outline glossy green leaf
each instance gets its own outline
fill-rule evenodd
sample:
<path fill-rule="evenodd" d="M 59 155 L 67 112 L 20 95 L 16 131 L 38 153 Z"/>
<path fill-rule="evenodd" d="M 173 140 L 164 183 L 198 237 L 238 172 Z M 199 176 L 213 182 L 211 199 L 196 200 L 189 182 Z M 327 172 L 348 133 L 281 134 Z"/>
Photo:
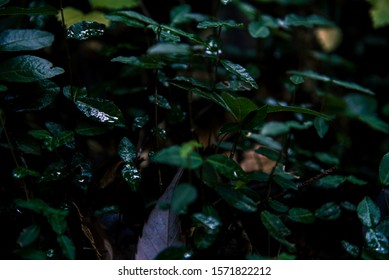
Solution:
<path fill-rule="evenodd" d="M 256 82 L 252 76 L 247 72 L 247 70 L 240 65 L 238 64 L 236 64 L 228 60 L 223 59 L 220 61 L 226 70 L 235 75 L 240 79 L 245 82 L 251 86 L 255 89 L 257 89 L 259 88 Z"/>
<path fill-rule="evenodd" d="M 291 232 L 285 225 L 282 220 L 278 216 L 271 213 L 265 210 L 261 212 L 261 220 L 263 224 L 268 231 L 271 236 L 282 244 L 286 246 L 287 247 L 289 251 L 295 251 L 295 245 L 287 241 L 286 238 L 288 236 L 292 233 Z"/>
<path fill-rule="evenodd" d="M 169 26 L 165 25 L 161 25 L 162 30 L 164 30 L 171 33 L 176 35 L 181 36 L 190 40 L 198 44 L 205 46 L 207 46 L 207 43 L 203 41 L 197 36 L 194 34 L 186 32 L 176 27 Z"/>
<path fill-rule="evenodd" d="M 12 173 L 13 177 L 17 179 L 22 179 L 27 176 L 37 177 L 41 177 L 40 176 L 39 172 L 32 170 L 22 166 L 19 166 L 15 168 Z"/>
<path fill-rule="evenodd" d="M 214 28 L 223 28 L 221 27 L 230 28 L 239 28 L 244 26 L 243 23 L 237 23 L 233 20 L 223 20 L 221 21 L 206 21 L 200 22 L 197 26 L 197 28 L 201 29 Z"/>
<path fill-rule="evenodd" d="M 93 8 L 98 8 L 113 9 L 111 10 L 117 9 L 121 9 L 126 8 L 130 9 L 139 6 L 139 1 L 137 0 L 117 0 L 113 1 L 101 0 L 89 0 L 89 2 Z"/>
<path fill-rule="evenodd" d="M 184 183 L 177 185 L 173 192 L 171 203 L 171 207 L 175 212 L 179 214 L 183 214 L 187 213 L 188 207 L 197 199 L 198 193 L 197 195 L 197 190 L 193 185 L 185 183 Z"/>
<path fill-rule="evenodd" d="M 105 15 L 105 18 L 111 21 L 115 22 L 119 22 L 124 24 L 129 27 L 140 28 L 145 28 L 146 26 L 144 23 L 134 19 L 128 17 L 124 15 L 116 14 L 107 14 L 109 15 Z"/>
<path fill-rule="evenodd" d="M 103 35 L 105 30 L 105 25 L 97 22 L 86 21 L 82 21 L 76 23 L 69 27 L 66 34 L 66 38 L 68 39 L 85 40 L 96 37 L 99 37 Z"/>
<path fill-rule="evenodd" d="M 42 177 L 40 178 L 40 182 L 49 182 L 61 180 L 65 179 L 69 174 L 68 165 L 62 160 L 53 163 L 48 166 L 43 173 Z"/>
<path fill-rule="evenodd" d="M 19 82 L 24 83 L 37 81 L 50 78 L 64 73 L 64 69 L 57 67 L 53 67 L 52 63 L 45 59 L 34 56 L 28 55 L 22 55 L 7 60 L 0 65 L 0 80 L 12 82 Z"/>
<path fill-rule="evenodd" d="M 73 242 L 70 238 L 65 235 L 59 235 L 57 238 L 58 243 L 60 246 L 62 250 L 63 255 L 68 259 L 70 260 L 74 260 L 76 256 L 76 250 L 75 246 Z"/>
<path fill-rule="evenodd" d="M 213 232 L 217 233 L 220 228 L 222 224 L 220 218 L 215 209 L 210 206 L 205 206 L 203 212 L 199 213 L 196 213 L 192 215 L 193 220 L 203 227 L 209 232 Z"/>
<path fill-rule="evenodd" d="M 39 225 L 31 225 L 31 226 L 24 228 L 22 232 L 20 234 L 17 240 L 18 245 L 21 247 L 25 247 L 31 244 L 32 243 L 39 237 L 41 229 Z"/>
<path fill-rule="evenodd" d="M 227 203 L 236 208 L 242 211 L 247 212 L 254 212 L 257 210 L 257 206 L 255 202 L 252 199 L 245 195 L 240 192 L 240 191 L 229 186 L 217 186 L 213 187 L 216 191 Z"/>
<path fill-rule="evenodd" d="M 136 20 L 147 25 L 158 25 L 158 23 L 152 19 L 134 11 L 127 10 L 125 11 L 119 11 L 112 14 L 114 14 L 124 16 L 134 20 Z"/>
<path fill-rule="evenodd" d="M 320 208 L 315 211 L 315 216 L 318 218 L 326 220 L 335 220 L 339 218 L 341 214 L 341 210 L 339 206 L 339 205 L 334 202 L 330 202 L 323 204 Z"/>
<path fill-rule="evenodd" d="M 355 245 L 348 242 L 349 241 L 342 240 L 341 243 L 342 246 L 345 250 L 348 253 L 352 256 L 354 257 L 358 257 L 360 253 L 360 251 L 359 247 Z"/>
<path fill-rule="evenodd" d="M 124 137 L 120 142 L 118 148 L 118 152 L 120 157 L 127 163 L 133 163 L 135 160 L 137 156 L 137 152 L 136 148 L 132 143 L 127 137 Z"/>
<path fill-rule="evenodd" d="M 331 83 L 338 85 L 347 89 L 355 90 L 364 93 L 371 95 L 374 95 L 374 92 L 373 92 L 369 89 L 361 86 L 352 82 L 348 82 L 334 79 L 330 77 L 320 74 L 314 72 L 310 70 L 305 70 L 307 71 L 288 71 L 288 74 L 294 75 L 298 75 L 303 77 L 312 79 L 324 82 Z"/>
<path fill-rule="evenodd" d="M 44 140 L 51 139 L 54 137 L 46 130 L 32 130 L 27 133 L 29 134 L 34 137 L 34 138 Z"/>
<path fill-rule="evenodd" d="M 285 178 L 284 177 L 279 175 L 275 175 L 273 178 L 274 182 L 275 182 L 284 189 L 287 189 L 298 190 L 298 187 L 296 183 L 289 179 Z"/>
<path fill-rule="evenodd" d="M 296 75 L 291 75 L 289 79 L 291 80 L 294 85 L 298 85 L 303 83 L 304 82 L 304 78 L 302 76 Z"/>
<path fill-rule="evenodd" d="M 151 56 L 147 56 L 135 57 L 134 56 L 128 57 L 118 56 L 120 57 L 116 57 L 111 60 L 113 62 L 118 62 L 130 65 L 141 68 L 148 69 L 158 69 L 163 67 L 165 63 Z"/>
<path fill-rule="evenodd" d="M 322 178 L 315 182 L 315 186 L 326 189 L 330 189 L 337 188 L 347 180 L 347 177 L 339 175 L 329 175 Z"/>
<path fill-rule="evenodd" d="M 333 117 L 307 108 L 292 106 L 280 106 L 276 105 L 274 106 L 268 106 L 268 113 L 285 112 L 291 112 L 300 113 L 304 114 L 311 115 L 322 118 L 325 120 L 331 120 Z"/>
<path fill-rule="evenodd" d="M 128 164 L 128 163 L 124 165 L 122 169 L 122 176 L 123 178 L 127 183 L 130 187 L 132 191 L 136 191 L 138 188 L 141 181 L 141 174 L 136 167 L 131 164 Z"/>
<path fill-rule="evenodd" d="M 380 182 L 381 184 L 386 186 L 389 185 L 389 152 L 383 156 L 383 157 L 380 163 L 379 170 L 379 176 Z"/>
<path fill-rule="evenodd" d="M 112 101 L 98 98 L 80 98 L 75 101 L 76 107 L 86 116 L 92 120 L 99 122 L 122 127 L 124 124 L 124 118 L 120 110 Z"/>
<path fill-rule="evenodd" d="M 169 102 L 164 96 L 158 95 L 157 96 L 156 100 L 154 95 L 150 95 L 149 97 L 149 101 L 153 104 L 155 104 L 160 107 L 166 109 L 170 110 L 171 108 L 171 106 Z"/>
<path fill-rule="evenodd" d="M 224 92 L 223 94 L 222 92 L 223 103 L 223 107 L 229 111 L 237 120 L 241 121 L 251 112 L 259 109 L 257 105 L 254 102 L 247 98 L 243 97 L 235 97 L 232 95 L 228 93 Z"/>
<path fill-rule="evenodd" d="M 219 173 L 226 177 L 230 179 L 235 180 L 243 178 L 245 174 L 241 167 L 232 159 L 224 155 L 218 154 L 217 155 L 213 155 L 209 156 L 206 160 L 206 162 L 212 165 L 218 172 Z"/>
<path fill-rule="evenodd" d="M 380 210 L 377 205 L 373 202 L 371 198 L 367 197 L 364 197 L 362 201 L 358 204 L 357 210 L 358 216 L 363 225 L 364 225 L 370 228 L 374 227 L 379 223 L 381 216 Z"/>
<path fill-rule="evenodd" d="M 322 138 L 327 134 L 329 127 L 329 125 L 327 121 L 321 118 L 315 118 L 314 121 L 314 126 L 320 138 Z"/>
<path fill-rule="evenodd" d="M 159 43 L 150 47 L 146 52 L 150 55 L 158 55 L 169 56 L 173 57 L 186 56 L 191 54 L 191 50 L 190 46 L 186 44 L 170 43 Z"/>
<path fill-rule="evenodd" d="M 21 200 L 19 199 L 15 201 L 15 204 L 19 207 L 25 208 L 33 211 L 39 214 L 42 214 L 46 208 L 47 209 L 49 207 L 47 203 L 40 199 L 34 198 L 35 199 L 25 200 Z"/>
<path fill-rule="evenodd" d="M 54 35 L 46 31 L 37 30 L 31 29 L 8 29 L 0 33 L 0 51 L 17 51 L 36 50 L 51 46 L 54 40 Z"/>
<path fill-rule="evenodd" d="M 47 5 L 44 5 L 46 6 L 28 8 L 14 7 L 10 7 L 0 8 L 0 16 L 19 15 L 57 15 L 59 10 L 55 8 Z"/>
<path fill-rule="evenodd" d="M 203 162 L 202 158 L 197 152 L 193 151 L 186 155 L 183 155 L 181 147 L 177 146 L 172 146 L 159 151 L 152 159 L 157 162 L 175 166 L 180 167 L 191 169 L 195 169 L 201 166 Z"/>
<path fill-rule="evenodd" d="M 269 206 L 274 210 L 278 212 L 283 213 L 287 212 L 289 209 L 289 207 L 287 205 L 276 200 L 271 199 L 271 200 L 268 201 Z"/>
<path fill-rule="evenodd" d="M 270 31 L 268 27 L 266 26 L 261 22 L 257 21 L 252 21 L 248 26 L 248 30 L 250 34 L 253 38 L 266 38 L 270 35 Z"/>
<path fill-rule="evenodd" d="M 315 216 L 313 213 L 306 209 L 302 208 L 291 208 L 288 213 L 288 218 L 296 222 L 303 223 L 307 224 L 312 223 L 315 221 Z"/>
<path fill-rule="evenodd" d="M 102 125 L 97 123 L 82 122 L 80 123 L 79 123 L 75 129 L 75 132 L 80 135 L 85 136 L 94 136 L 101 135 L 111 130 L 113 128 L 111 127 Z"/>
<path fill-rule="evenodd" d="M 366 233 L 365 238 L 366 244 L 369 250 L 373 252 L 375 254 L 385 255 L 389 253 L 389 242 L 387 238 L 382 234 L 372 229 L 369 229 Z"/>

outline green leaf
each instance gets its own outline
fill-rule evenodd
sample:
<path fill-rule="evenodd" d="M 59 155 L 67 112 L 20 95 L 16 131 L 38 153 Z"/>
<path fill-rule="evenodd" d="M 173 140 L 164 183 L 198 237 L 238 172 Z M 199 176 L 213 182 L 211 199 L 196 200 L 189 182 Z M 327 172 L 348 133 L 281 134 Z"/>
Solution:
<path fill-rule="evenodd" d="M 326 189 L 330 189 L 337 188 L 347 180 L 347 177 L 339 175 L 329 175 L 327 176 L 322 178 L 317 181 L 316 180 L 315 186 Z"/>
<path fill-rule="evenodd" d="M 334 156 L 329 154 L 330 153 L 320 152 L 315 152 L 314 155 L 317 159 L 323 163 L 331 165 L 339 165 L 340 163 L 339 159 L 338 158 Z"/>
<path fill-rule="evenodd" d="M 150 55 L 161 55 L 165 56 L 176 57 L 190 55 L 191 53 L 191 49 L 190 45 L 185 44 L 171 43 L 159 43 L 150 47 L 146 52 Z"/>
<path fill-rule="evenodd" d="M 166 64 L 152 56 L 148 56 L 134 57 L 135 56 L 127 57 L 120 56 L 115 58 L 114 58 L 110 61 L 114 62 L 118 62 L 122 63 L 141 68 L 146 69 L 157 69 L 161 68 Z"/>
<path fill-rule="evenodd" d="M 63 13 L 66 26 L 68 27 L 82 21 L 94 22 L 98 22 L 102 24 L 107 25 L 109 24 L 109 20 L 106 19 L 104 13 L 100 11 L 95 10 L 85 14 L 82 11 L 70 6 L 63 8 Z M 62 19 L 61 13 L 58 13 L 57 18 L 60 22 Z"/>
<path fill-rule="evenodd" d="M 143 115 L 139 115 L 135 117 L 133 122 L 132 129 L 134 130 L 138 128 L 143 128 L 145 125 L 149 120 L 149 115 L 145 114 Z"/>
<path fill-rule="evenodd" d="M 57 15 L 59 10 L 55 8 L 47 5 L 43 5 L 45 6 L 38 7 L 26 8 L 14 7 L 10 7 L 0 8 L 0 16 L 19 15 Z"/>
<path fill-rule="evenodd" d="M 370 126 L 372 128 L 378 131 L 380 131 L 384 133 L 389 134 L 389 124 L 383 121 L 376 116 L 374 115 L 361 115 L 356 117 L 363 122 Z"/>
<path fill-rule="evenodd" d="M 388 1 L 384 0 L 368 0 L 372 5 L 370 12 L 371 20 L 372 18 L 374 28 L 380 28 L 389 25 L 389 5 Z"/>
<path fill-rule="evenodd" d="M 289 79 L 291 80 L 294 85 L 296 85 L 300 84 L 304 82 L 304 78 L 302 76 L 296 75 L 291 75 Z"/>
<path fill-rule="evenodd" d="M 366 232 L 365 239 L 366 243 L 369 250 L 370 250 L 375 254 L 383 255 L 389 253 L 389 242 L 387 238 L 382 234 L 372 229 L 370 229 Z"/>
<path fill-rule="evenodd" d="M 8 90 L 8 87 L 4 85 L 1 85 L 0 83 L 0 92 L 4 92 Z"/>
<path fill-rule="evenodd" d="M 184 168 L 191 169 L 196 169 L 202 165 L 203 161 L 201 157 L 197 152 L 193 151 L 186 155 L 182 153 L 181 147 L 177 146 L 172 146 L 159 151 L 152 159 L 157 162 Z"/>
<path fill-rule="evenodd" d="M 47 47 L 51 46 L 54 40 L 54 35 L 51 33 L 45 31 L 29 29 L 9 29 L 0 33 L 0 51 L 17 51 L 36 50 Z"/>
<path fill-rule="evenodd" d="M 291 208 L 288 213 L 288 218 L 296 222 L 303 223 L 307 224 L 312 223 L 315 221 L 315 215 L 308 210 L 303 208 Z"/>
<path fill-rule="evenodd" d="M 230 179 L 235 180 L 241 179 L 245 177 L 245 174 L 241 167 L 232 159 L 224 155 L 218 154 L 214 155 L 212 155 L 207 158 L 206 162 L 210 164 L 215 168 L 217 172 Z"/>
<path fill-rule="evenodd" d="M 268 231 L 271 236 L 282 244 L 286 246 L 287 247 L 289 251 L 295 251 L 295 245 L 287 241 L 285 238 L 291 234 L 291 231 L 287 228 L 279 217 L 265 210 L 261 212 L 261 220 L 263 224 Z"/>
<path fill-rule="evenodd" d="M 65 179 L 69 174 L 69 172 L 67 164 L 62 160 L 53 163 L 48 166 L 43 173 L 42 177 L 40 178 L 40 182 L 44 183 L 45 182 L 49 182 L 61 180 Z"/>
<path fill-rule="evenodd" d="M 121 11 L 113 13 L 114 15 L 118 15 L 127 17 L 127 18 L 135 20 L 140 22 L 146 25 L 158 25 L 158 23 L 152 19 L 134 11 L 126 10 L 128 11 Z"/>
<path fill-rule="evenodd" d="M 111 21 L 115 22 L 119 22 L 124 24 L 127 26 L 137 28 L 145 28 L 146 26 L 145 24 L 139 21 L 128 17 L 124 15 L 114 14 L 107 14 L 109 15 L 105 15 L 105 18 Z"/>
<path fill-rule="evenodd" d="M 124 125 L 124 118 L 119 108 L 112 101 L 104 99 L 96 98 L 80 98 L 75 101 L 76 107 L 86 116 L 92 120 L 102 123 L 109 124 L 121 127 L 125 126 Z"/>
<path fill-rule="evenodd" d="M 301 26 L 311 28 L 309 27 L 318 26 L 322 26 L 327 27 L 336 25 L 334 23 L 320 16 L 316 15 L 311 15 L 307 17 L 304 17 L 293 14 L 288 14 L 285 19 L 285 25 L 290 26 Z"/>
<path fill-rule="evenodd" d="M 202 41 L 199 37 L 194 34 L 186 32 L 178 28 L 170 26 L 165 25 L 161 25 L 162 30 L 164 30 L 167 32 L 169 32 L 186 38 L 198 44 L 202 45 L 206 47 L 208 46 L 206 42 Z"/>
<path fill-rule="evenodd" d="M 389 152 L 383 156 L 383 157 L 380 163 L 379 170 L 379 176 L 381 184 L 386 186 L 389 185 Z"/>
<path fill-rule="evenodd" d="M 357 210 L 358 216 L 363 225 L 364 225 L 370 228 L 374 227 L 379 223 L 381 216 L 380 210 L 377 205 L 373 202 L 371 198 L 367 197 L 364 197 L 362 201 L 358 204 Z"/>
<path fill-rule="evenodd" d="M 136 148 L 132 143 L 127 137 L 124 137 L 120 142 L 118 148 L 118 152 L 120 157 L 127 163 L 134 163 L 137 156 L 137 152 Z"/>
<path fill-rule="evenodd" d="M 46 208 L 44 215 L 47 217 L 48 221 L 52 228 L 54 232 L 58 234 L 62 234 L 67 230 L 67 226 L 66 217 L 68 213 L 66 210 L 50 208 Z"/>
<path fill-rule="evenodd" d="M 268 201 L 269 206 L 274 210 L 278 212 L 283 213 L 287 212 L 289 209 L 289 207 L 283 203 L 280 202 L 276 200 L 271 199 L 271 200 Z"/>
<path fill-rule="evenodd" d="M 360 251 L 359 247 L 355 245 L 348 242 L 349 241 L 342 240 L 341 243 L 342 246 L 346 251 L 348 253 L 355 258 L 359 256 L 360 252 Z"/>
<path fill-rule="evenodd" d="M 254 212 L 257 210 L 257 206 L 255 202 L 250 198 L 247 196 L 243 194 L 238 190 L 230 187 L 231 186 L 213 186 L 212 188 L 216 190 L 216 191 L 227 203 L 236 208 L 242 211 L 247 212 Z"/>
<path fill-rule="evenodd" d="M 34 56 L 28 55 L 22 55 L 7 60 L 0 65 L 0 80 L 12 82 L 19 82 L 23 83 L 32 82 L 40 80 L 52 78 L 53 77 L 64 73 L 64 69 L 57 67 L 53 67 L 52 63 L 45 59 Z"/>
<path fill-rule="evenodd" d="M 232 114 L 237 120 L 241 121 L 251 112 L 259 109 L 257 105 L 249 99 L 244 97 L 235 97 L 228 93 L 224 92 L 225 93 L 222 93 L 223 104 L 222 106 Z"/>
<path fill-rule="evenodd" d="M 9 4 L 9 0 L 0 0 L 0 7 L 1 7 L 7 4 L 8 2 Z"/>
<path fill-rule="evenodd" d="M 327 121 L 321 118 L 315 118 L 314 121 L 314 126 L 320 138 L 322 138 L 327 134 L 329 127 L 329 125 Z"/>
<path fill-rule="evenodd" d="M 250 85 L 255 89 L 257 89 L 259 88 L 256 82 L 252 76 L 247 72 L 247 70 L 240 65 L 238 64 L 236 64 L 228 60 L 223 59 L 220 61 L 226 70 L 235 75 L 240 79 Z"/>
<path fill-rule="evenodd" d="M 287 189 L 298 190 L 298 187 L 296 183 L 289 179 L 285 178 L 284 177 L 279 175 L 275 175 L 273 178 L 274 182 L 275 182 L 284 189 Z"/>
<path fill-rule="evenodd" d="M 51 139 L 54 137 L 46 130 L 30 130 L 32 131 L 28 131 L 28 135 L 29 134 L 34 137 L 34 138 L 44 140 Z"/>
<path fill-rule="evenodd" d="M 198 194 L 197 195 L 197 190 L 193 185 L 185 183 L 184 183 L 177 185 L 173 192 L 171 203 L 171 207 L 175 212 L 179 214 L 183 214 L 187 213 L 187 209 L 191 203 L 192 204 L 197 198 Z"/>
<path fill-rule="evenodd" d="M 216 233 L 218 232 L 222 224 L 220 220 L 220 218 L 215 209 L 210 206 L 205 206 L 202 213 L 196 213 L 192 215 L 192 219 L 203 227 L 209 232 Z"/>
<path fill-rule="evenodd" d="M 380 233 L 386 237 L 389 237 L 389 219 L 387 216 L 384 220 L 379 223 L 375 229 L 376 232 L 379 233 Z"/>
<path fill-rule="evenodd" d="M 17 179 L 22 179 L 27 176 L 40 177 L 40 174 L 36 171 L 32 170 L 22 166 L 19 166 L 15 168 L 12 173 L 13 177 Z"/>
<path fill-rule="evenodd" d="M 265 105 L 263 106 L 257 110 L 252 111 L 247 114 L 243 119 L 241 122 L 241 126 L 242 130 L 251 130 L 257 127 L 263 123 L 267 115 L 267 105 Z"/>
<path fill-rule="evenodd" d="M 126 8 L 130 9 L 139 6 L 139 1 L 137 0 L 117 0 L 113 1 L 101 0 L 89 0 L 89 2 L 94 9 L 98 8 L 102 8 L 109 9 L 113 10 Z"/>
<path fill-rule="evenodd" d="M 258 21 L 253 21 L 255 22 L 250 22 L 250 24 L 248 26 L 248 30 L 250 34 L 253 38 L 266 38 L 270 35 L 270 31 L 268 27 L 263 24 L 262 22 Z"/>
<path fill-rule="evenodd" d="M 318 218 L 326 220 L 335 220 L 339 218 L 341 214 L 341 210 L 339 206 L 339 205 L 334 202 L 330 202 L 323 204 L 320 208 L 315 211 L 315 216 Z"/>
<path fill-rule="evenodd" d="M 22 232 L 20 234 L 17 240 L 18 245 L 21 247 L 25 247 L 31 244 L 32 243 L 39 237 L 40 233 L 41 230 L 39 225 L 31 225 L 31 226 L 24 228 Z"/>
<path fill-rule="evenodd" d="M 276 105 L 274 106 L 268 106 L 268 113 L 283 112 L 292 112 L 306 114 L 311 115 L 322 118 L 325 120 L 331 120 L 333 117 L 327 115 L 307 108 L 298 107 L 294 106 L 280 106 Z"/>
<path fill-rule="evenodd" d="M 82 21 L 74 24 L 70 26 L 68 30 L 67 29 L 66 38 L 68 39 L 85 40 L 96 37 L 99 37 L 103 35 L 105 30 L 105 25 L 98 22 L 86 21 Z"/>
<path fill-rule="evenodd" d="M 157 95 L 157 99 L 156 100 L 154 95 L 150 95 L 149 97 L 149 101 L 154 104 L 155 104 L 160 107 L 166 109 L 171 110 L 171 105 L 170 105 L 168 100 L 164 97 L 160 95 Z"/>
<path fill-rule="evenodd" d="M 328 83 L 332 83 L 338 85 L 347 89 L 355 90 L 364 93 L 371 95 L 372 95 L 376 94 L 369 89 L 368 89 L 352 82 L 343 81 L 334 79 L 330 77 L 316 73 L 310 70 L 302 71 L 296 71 L 292 70 L 294 71 L 288 71 L 288 74 L 295 75 L 300 75 L 300 76 L 316 80 L 321 81 Z"/>
<path fill-rule="evenodd" d="M 70 260 L 74 260 L 76 255 L 76 249 L 71 239 L 65 235 L 60 235 L 58 236 L 57 237 L 57 241 L 59 244 L 62 250 L 63 255 L 68 259 Z"/>
<path fill-rule="evenodd" d="M 124 165 L 122 169 L 122 176 L 126 182 L 127 182 L 130 187 L 132 191 L 136 191 L 141 181 L 141 174 L 136 167 L 131 164 L 128 164 L 128 163 Z"/>
<path fill-rule="evenodd" d="M 105 126 L 101 125 L 97 123 L 96 123 L 83 122 L 79 123 L 75 129 L 75 132 L 80 135 L 85 136 L 94 136 L 101 135 L 111 130 L 112 128 L 113 127 Z"/>
<path fill-rule="evenodd" d="M 46 260 L 47 258 L 47 254 L 44 252 L 43 251 L 34 249 L 30 247 L 24 247 L 26 248 L 16 249 L 14 252 L 15 254 L 19 256 L 23 259 L 30 260 Z"/>
<path fill-rule="evenodd" d="M 272 160 L 277 161 L 279 160 L 280 156 L 280 152 L 268 148 L 263 146 L 258 149 L 254 151 L 258 154 L 260 154 Z"/>
<path fill-rule="evenodd" d="M 214 28 L 223 28 L 221 27 L 230 28 L 240 28 L 244 26 L 243 23 L 237 23 L 233 20 L 224 20 L 222 21 L 206 21 L 200 22 L 197 26 L 197 28 L 201 29 Z"/>

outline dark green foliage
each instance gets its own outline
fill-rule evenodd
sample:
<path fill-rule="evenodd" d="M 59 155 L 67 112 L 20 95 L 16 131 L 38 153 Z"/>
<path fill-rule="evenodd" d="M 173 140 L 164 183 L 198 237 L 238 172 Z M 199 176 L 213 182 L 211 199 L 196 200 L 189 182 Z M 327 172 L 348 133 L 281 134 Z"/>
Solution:
<path fill-rule="evenodd" d="M 372 27 L 366 1 L 358 0 L 353 15 L 349 15 L 351 4 L 338 1 L 277 0 L 237 1 L 224 0 L 175 2 L 85 0 L 81 1 L 60 1 L 62 6 L 49 6 L 50 1 L 14 1 L 0 1 L 0 209 L 0 220 L 8 237 L 0 242 L 2 258 L 47 259 L 136 258 L 136 251 L 151 252 L 156 259 L 270 259 L 297 259 L 346 258 L 389 259 L 389 225 L 388 212 L 389 158 L 388 153 L 389 107 L 386 59 L 387 42 L 378 28 L 386 24 L 385 15 L 375 3 L 371 6 Z M 155 249 L 150 251 L 156 235 L 168 237 Z M 158 223 L 146 221 L 151 212 L 159 218 Z M 143 240 L 141 232 L 149 233 Z"/>

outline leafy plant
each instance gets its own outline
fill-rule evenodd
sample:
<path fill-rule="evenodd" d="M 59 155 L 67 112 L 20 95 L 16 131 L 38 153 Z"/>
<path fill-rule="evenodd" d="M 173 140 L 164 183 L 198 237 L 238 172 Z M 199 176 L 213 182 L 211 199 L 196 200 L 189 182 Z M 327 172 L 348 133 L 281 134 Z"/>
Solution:
<path fill-rule="evenodd" d="M 143 1 L 89 1 L 79 2 L 61 1 L 50 7 L 45 1 L 24 1 L 15 6 L 0 0 L 1 31 L 0 36 L 0 148 L 2 185 L 0 189 L 0 219 L 8 228 L 2 258 L 47 259 L 120 259 L 301 258 L 366 258 L 388 259 L 388 188 L 389 180 L 387 101 L 380 93 L 387 85 L 378 78 L 370 78 L 374 72 L 347 53 L 350 47 L 337 49 L 340 31 L 358 23 L 353 19 L 342 27 L 339 19 L 329 17 L 337 8 L 310 1 L 214 1 L 201 5 L 194 1 L 163 7 Z M 354 38 L 345 37 L 344 44 L 355 45 Z M 362 45 L 357 51 L 371 55 Z M 309 14 L 314 10 L 321 10 L 320 14 Z M 321 45 L 325 39 L 331 48 Z M 375 27 L 385 24 L 375 21 Z"/>

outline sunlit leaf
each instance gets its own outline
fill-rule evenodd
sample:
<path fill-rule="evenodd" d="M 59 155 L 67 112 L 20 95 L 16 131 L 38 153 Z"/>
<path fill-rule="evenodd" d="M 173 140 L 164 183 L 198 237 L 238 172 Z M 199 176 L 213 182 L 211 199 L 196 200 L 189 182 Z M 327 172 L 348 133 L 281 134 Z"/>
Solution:
<path fill-rule="evenodd" d="M 370 228 L 374 227 L 379 223 L 381 216 L 380 210 L 377 205 L 373 202 L 371 198 L 367 197 L 364 197 L 362 201 L 358 204 L 357 210 L 358 216 L 363 225 L 364 225 Z"/>
<path fill-rule="evenodd" d="M 19 82 L 23 83 L 32 82 L 40 80 L 52 78 L 53 77 L 64 73 L 64 69 L 57 67 L 53 67 L 52 63 L 45 59 L 34 56 L 28 55 L 22 55 L 7 60 L 0 65 L 0 80 L 12 82 Z"/>
<path fill-rule="evenodd" d="M 98 98 L 80 98 L 75 101 L 76 107 L 86 116 L 92 120 L 102 123 L 118 126 L 124 126 L 124 118 L 119 108 L 112 101 Z"/>
<path fill-rule="evenodd" d="M 368 0 L 372 5 L 371 9 L 370 10 L 370 15 L 372 19 L 374 28 L 380 28 L 389 25 L 389 5 L 388 1 L 384 0 Z"/>
<path fill-rule="evenodd" d="M 31 244 L 32 243 L 39 237 L 41 229 L 39 225 L 31 225 L 31 226 L 24 228 L 22 232 L 20 234 L 17 240 L 17 242 L 21 247 L 25 247 Z"/>
<path fill-rule="evenodd" d="M 76 23 L 69 27 L 66 34 L 67 39 L 86 40 L 94 37 L 98 37 L 103 35 L 105 30 L 105 25 L 97 22 L 86 21 L 82 21 L 77 23 Z"/>
<path fill-rule="evenodd" d="M 288 213 L 288 218 L 296 222 L 310 224 L 308 223 L 313 223 L 315 220 L 315 216 L 313 213 L 306 209 L 302 208 L 291 208 Z"/>
<path fill-rule="evenodd" d="M 236 64 L 228 60 L 223 59 L 219 62 L 225 67 L 225 69 L 235 75 L 240 79 L 250 85 L 255 89 L 257 89 L 259 88 L 256 82 L 253 77 L 249 74 L 245 68 L 238 64 Z"/>
<path fill-rule="evenodd" d="M 172 146 L 159 151 L 152 159 L 157 162 L 175 166 L 180 167 L 191 169 L 195 169 L 201 166 L 203 162 L 202 158 L 197 152 L 193 151 L 186 155 L 183 155 L 181 147 L 177 146 Z"/>
<path fill-rule="evenodd" d="M 124 137 L 120 142 L 118 147 L 118 151 L 119 155 L 125 162 L 129 163 L 134 162 L 137 156 L 137 152 L 136 148 L 132 143 L 127 137 Z"/>
<path fill-rule="evenodd" d="M 74 260 L 76 256 L 76 249 L 74 244 L 70 238 L 65 235 L 59 235 L 57 238 L 57 240 L 62 250 L 62 252 L 66 258 L 70 260 Z"/>
<path fill-rule="evenodd" d="M 334 202 L 330 202 L 323 204 L 320 208 L 315 211 L 315 216 L 318 218 L 326 220 L 335 220 L 339 218 L 341 214 L 341 210 L 339 206 L 339 205 Z"/>
<path fill-rule="evenodd" d="M 54 35 L 46 31 L 37 30 L 31 29 L 8 29 L 0 33 L 0 51 L 17 51 L 36 50 L 47 47 L 51 46 L 54 40 Z"/>
<path fill-rule="evenodd" d="M 92 22 L 97 22 L 101 24 L 108 25 L 109 21 L 105 16 L 103 12 L 94 10 L 88 13 L 83 13 L 82 11 L 70 6 L 63 8 L 63 10 L 64 18 L 66 26 L 69 27 L 75 24 L 83 21 Z M 61 13 L 57 13 L 57 19 L 62 22 L 62 17 Z"/>
<path fill-rule="evenodd" d="M 191 203 L 192 204 L 197 198 L 197 190 L 193 185 L 185 183 L 184 183 L 177 185 L 173 192 L 172 198 L 171 205 L 172 210 L 179 214 L 183 214 L 187 213 L 187 209 Z"/>
<path fill-rule="evenodd" d="M 379 170 L 379 176 L 381 184 L 386 185 L 384 186 L 389 185 L 389 152 L 383 156 L 383 157 L 380 163 Z"/>
<path fill-rule="evenodd" d="M 122 169 L 122 175 L 123 179 L 127 182 L 130 187 L 132 191 L 136 191 L 141 181 L 141 174 L 136 167 L 131 164 L 125 164 Z"/>

